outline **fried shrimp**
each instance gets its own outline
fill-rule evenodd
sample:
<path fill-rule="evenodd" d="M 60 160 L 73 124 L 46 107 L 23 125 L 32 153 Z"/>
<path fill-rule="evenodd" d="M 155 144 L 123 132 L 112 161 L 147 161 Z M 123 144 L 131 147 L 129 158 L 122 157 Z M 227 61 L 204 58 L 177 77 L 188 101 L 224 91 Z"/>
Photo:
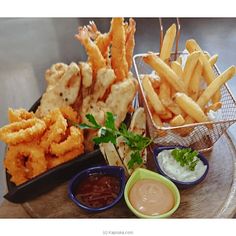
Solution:
<path fill-rule="evenodd" d="M 135 43 L 134 35 L 136 30 L 136 25 L 135 21 L 131 18 L 129 20 L 129 24 L 127 29 L 126 38 L 126 60 L 128 64 L 128 70 L 130 70 L 132 66 L 132 60 L 133 54 Z"/>
<path fill-rule="evenodd" d="M 65 134 L 67 127 L 67 122 L 65 118 L 63 116 L 60 110 L 57 108 L 49 113 L 44 119 L 45 122 L 49 128 L 48 128 L 43 136 L 42 135 L 40 146 L 44 148 L 47 153 L 51 144 L 51 143 L 60 141 L 63 134 Z"/>
<path fill-rule="evenodd" d="M 10 108 L 8 110 L 8 119 L 10 123 L 16 122 L 24 120 L 27 120 L 35 117 L 34 113 L 33 112 L 29 112 L 22 108 L 13 110 L 14 109 Z"/>
<path fill-rule="evenodd" d="M 39 138 L 44 132 L 46 128 L 46 126 L 45 122 L 37 118 L 31 118 L 31 119 L 15 122 L 5 126 L 0 129 L 0 140 L 1 140 L 8 144 L 15 145 L 22 142 L 27 142 L 31 141 L 35 138 Z"/>
<path fill-rule="evenodd" d="M 90 23 L 87 27 L 90 36 L 94 41 L 95 39 L 95 43 L 98 47 L 101 53 L 104 58 L 105 60 L 106 58 L 107 66 L 109 63 L 109 47 L 111 43 L 111 35 L 110 31 L 107 33 L 102 34 L 97 28 L 97 27 L 94 21 L 90 21 Z"/>
<path fill-rule="evenodd" d="M 4 162 L 5 167 L 7 171 L 11 176 L 11 181 L 15 183 L 17 185 L 19 185 L 36 176 L 46 171 L 47 169 L 47 163 L 45 158 L 43 149 L 41 148 L 37 145 L 33 143 L 29 143 L 25 144 L 21 144 L 14 146 L 10 146 L 8 149 Z"/>
<path fill-rule="evenodd" d="M 116 75 L 118 81 L 121 81 L 128 77 L 128 64 L 126 60 L 126 49 L 125 40 L 126 42 L 125 30 L 123 22 L 123 18 L 113 18 L 111 22 L 112 45 L 111 50 L 111 64 L 114 71 Z"/>
<path fill-rule="evenodd" d="M 71 127 L 70 128 L 70 133 L 66 139 L 66 140 L 59 143 L 52 143 L 50 152 L 54 155 L 58 156 L 63 155 L 68 152 L 74 149 L 81 149 L 81 153 L 82 153 L 84 149 L 83 144 L 83 135 L 80 129 L 77 128 L 73 126 Z"/>
<path fill-rule="evenodd" d="M 84 46 L 90 61 L 92 65 L 93 70 L 93 74 L 96 76 L 98 70 L 102 68 L 106 67 L 106 62 L 99 49 L 97 45 L 91 40 L 89 35 L 88 30 L 86 27 L 79 27 L 79 32 L 75 36 L 81 43 Z"/>

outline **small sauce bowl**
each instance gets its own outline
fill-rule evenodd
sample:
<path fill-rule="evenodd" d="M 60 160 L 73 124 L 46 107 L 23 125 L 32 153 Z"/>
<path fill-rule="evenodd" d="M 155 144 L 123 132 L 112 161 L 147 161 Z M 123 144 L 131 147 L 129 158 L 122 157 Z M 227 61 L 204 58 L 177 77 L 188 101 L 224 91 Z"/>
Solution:
<path fill-rule="evenodd" d="M 78 206 L 83 209 L 87 211 L 94 212 L 99 212 L 104 211 L 111 208 L 116 204 L 119 202 L 123 195 L 126 181 L 125 172 L 123 168 L 122 167 L 112 166 L 97 166 L 99 167 L 95 167 L 89 168 L 79 173 L 70 181 L 68 189 L 69 196 L 72 201 Z M 120 188 L 118 191 L 117 195 L 114 199 L 113 201 L 108 204 L 101 207 L 92 207 L 87 204 L 86 204 L 77 197 L 78 189 L 82 183 L 92 176 L 96 175 L 115 177 L 117 180 L 118 178 Z"/>
<path fill-rule="evenodd" d="M 203 175 L 198 179 L 194 181 L 180 181 L 172 178 L 165 173 L 161 168 L 159 163 L 157 159 L 158 159 L 157 156 L 164 150 L 171 150 L 177 148 L 182 149 L 188 147 L 178 146 L 168 146 L 164 147 L 157 147 L 153 149 L 155 163 L 156 165 L 157 172 L 171 180 L 172 182 L 176 184 L 176 186 L 180 189 L 186 189 L 191 188 L 203 181 L 206 177 L 209 169 L 209 164 L 207 159 L 201 154 L 200 153 L 196 156 L 204 163 L 202 164 L 206 166 L 206 169 Z"/>
<path fill-rule="evenodd" d="M 165 218 L 169 217 L 176 211 L 179 206 L 180 202 L 180 195 L 179 191 L 175 185 L 174 183 L 173 183 L 168 179 L 161 175 L 149 170 L 141 168 L 137 168 L 133 173 L 127 182 L 125 189 L 124 195 L 126 203 L 128 207 L 137 217 L 142 218 Z M 161 183 L 171 191 L 173 195 L 174 201 L 173 207 L 168 211 L 162 214 L 152 215 L 148 215 L 144 214 L 138 210 L 134 207 L 133 206 L 130 200 L 130 192 L 133 187 L 139 180 L 155 180 Z"/>

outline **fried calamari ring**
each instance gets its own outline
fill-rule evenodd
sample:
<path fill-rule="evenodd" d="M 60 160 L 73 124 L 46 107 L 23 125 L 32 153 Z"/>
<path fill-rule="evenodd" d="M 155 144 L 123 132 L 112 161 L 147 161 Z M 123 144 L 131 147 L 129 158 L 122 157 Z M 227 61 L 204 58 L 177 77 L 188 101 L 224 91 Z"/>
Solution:
<path fill-rule="evenodd" d="M 57 157 L 55 156 L 48 156 L 47 159 L 48 163 L 48 167 L 49 169 L 54 167 L 71 160 L 74 159 L 81 154 L 84 153 L 84 149 L 82 145 L 80 148 L 76 149 L 73 150 L 68 152 L 63 155 Z"/>
<path fill-rule="evenodd" d="M 65 134 L 67 127 L 67 122 L 65 118 L 63 116 L 59 108 L 57 108 L 52 111 L 46 116 L 44 118 L 45 123 L 46 123 L 49 128 L 45 133 L 42 138 L 41 141 L 40 146 L 43 147 L 46 152 L 48 152 L 49 146 L 50 148 L 51 143 L 60 141 L 63 134 Z"/>
<path fill-rule="evenodd" d="M 19 121 L 20 122 L 15 122 L 5 126 L 0 129 L 0 140 L 1 140 L 8 144 L 14 145 L 18 144 L 22 142 L 27 142 L 31 141 L 35 138 L 39 138 L 42 135 L 46 128 L 46 126 L 45 122 L 37 118 L 31 118 L 31 119 Z"/>
<path fill-rule="evenodd" d="M 22 108 L 13 110 L 14 109 L 10 108 L 8 110 L 8 119 L 10 123 L 16 122 L 24 120 L 27 120 L 35 117 L 34 113 L 33 112 L 29 112 L 26 110 Z"/>
<path fill-rule="evenodd" d="M 65 107 L 61 107 L 60 110 L 65 119 L 69 120 L 73 122 L 78 123 L 80 122 L 80 118 L 78 114 L 72 107 L 68 106 L 63 106 Z"/>
<path fill-rule="evenodd" d="M 70 128 L 70 133 L 66 140 L 60 143 L 52 143 L 50 149 L 51 153 L 54 155 L 58 156 L 63 155 L 68 152 L 74 149 L 79 149 L 83 150 L 83 135 L 80 129 L 77 128 L 73 126 L 71 127 Z"/>
<path fill-rule="evenodd" d="M 14 146 L 10 146 L 8 149 L 4 162 L 5 167 L 7 171 L 11 176 L 11 181 L 15 183 L 17 185 L 19 185 L 36 176 L 46 171 L 47 169 L 47 164 L 46 159 L 44 154 L 44 150 L 34 143 L 28 143 L 26 144 L 21 144 Z"/>

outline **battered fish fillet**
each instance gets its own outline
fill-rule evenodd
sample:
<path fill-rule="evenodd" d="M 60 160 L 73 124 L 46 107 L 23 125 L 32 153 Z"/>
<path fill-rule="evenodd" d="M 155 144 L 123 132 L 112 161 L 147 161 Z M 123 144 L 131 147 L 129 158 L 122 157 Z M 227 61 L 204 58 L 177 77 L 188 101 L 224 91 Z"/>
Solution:
<path fill-rule="evenodd" d="M 58 83 L 62 76 L 68 68 L 68 65 L 67 65 L 63 63 L 55 63 L 57 64 L 53 64 L 50 69 L 47 70 L 45 74 L 45 80 L 47 81 L 48 85 L 46 90 L 50 90 L 52 88 Z"/>
<path fill-rule="evenodd" d="M 113 84 L 116 79 L 116 77 L 113 69 L 103 68 L 99 70 L 98 69 L 97 76 L 94 88 L 93 94 L 93 98 L 95 101 L 103 98 L 104 95 L 109 87 Z"/>
<path fill-rule="evenodd" d="M 99 123 L 104 124 L 105 118 L 105 113 L 110 110 L 107 108 L 105 103 L 101 101 L 99 101 L 114 82 L 116 78 L 115 75 L 114 71 L 111 69 L 105 68 L 103 68 L 98 71 L 95 85 L 94 86 L 94 90 L 92 95 L 86 96 L 83 100 L 82 106 L 80 112 L 82 116 L 82 121 L 87 123 L 87 119 L 85 117 L 86 114 L 93 114 L 95 118 Z"/>
<path fill-rule="evenodd" d="M 92 76 L 92 69 L 90 64 L 85 62 L 80 62 L 79 65 L 81 72 L 82 80 L 82 84 L 84 88 L 87 88 L 91 86 L 92 84 L 93 77 Z"/>
<path fill-rule="evenodd" d="M 47 78 L 47 81 L 51 81 L 48 83 L 50 84 L 50 88 L 46 90 L 42 97 L 40 105 L 36 112 L 36 116 L 38 117 L 42 117 L 46 115 L 52 110 L 56 108 L 58 108 L 70 105 L 74 103 L 78 95 L 79 89 L 80 91 L 81 81 L 80 70 L 76 63 L 72 62 L 68 67 L 63 74 L 60 79 L 55 77 L 56 78 L 51 79 Z M 51 75 L 54 76 L 54 74 Z"/>
<path fill-rule="evenodd" d="M 91 89 L 93 82 L 93 73 L 92 69 L 91 64 L 84 62 L 80 62 L 79 65 L 81 73 L 82 87 L 80 94 L 75 102 L 77 107 L 79 107 L 81 104 L 83 99 L 91 93 Z"/>
<path fill-rule="evenodd" d="M 128 111 L 129 106 L 132 102 L 134 98 L 137 91 L 137 81 L 133 78 L 128 78 L 128 79 L 121 82 L 115 84 L 111 86 L 111 92 L 108 97 L 105 103 L 107 108 L 108 109 L 114 114 L 117 116 L 116 121 L 116 127 L 118 127 L 125 118 Z"/>

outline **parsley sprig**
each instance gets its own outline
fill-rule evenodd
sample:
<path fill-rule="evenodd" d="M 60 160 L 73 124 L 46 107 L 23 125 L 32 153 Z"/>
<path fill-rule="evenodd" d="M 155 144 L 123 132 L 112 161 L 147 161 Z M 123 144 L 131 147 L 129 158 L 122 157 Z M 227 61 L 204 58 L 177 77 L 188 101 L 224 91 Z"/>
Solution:
<path fill-rule="evenodd" d="M 178 148 L 171 151 L 172 158 L 173 157 L 182 167 L 185 166 L 189 169 L 189 170 L 194 171 L 197 164 L 199 160 L 199 158 L 196 158 L 194 157 L 198 155 L 198 152 L 193 150 L 189 148 L 185 148 L 181 149 Z"/>
<path fill-rule="evenodd" d="M 142 156 L 141 158 L 141 153 L 146 147 L 150 145 L 152 141 L 150 138 L 142 136 L 143 135 L 136 134 L 128 130 L 126 125 L 123 122 L 118 130 L 115 126 L 115 122 L 116 116 L 109 112 L 107 112 L 106 115 L 105 125 L 103 126 L 97 123 L 93 115 L 91 114 L 87 114 L 86 117 L 90 124 L 82 123 L 78 126 L 82 129 L 98 129 L 100 133 L 100 135 L 92 139 L 95 144 L 107 143 L 110 142 L 116 145 L 117 141 L 116 143 L 117 138 L 121 136 L 132 151 L 130 160 L 128 163 L 128 168 L 131 169 L 134 167 L 135 163 L 139 165 L 141 165 L 143 161 Z"/>

